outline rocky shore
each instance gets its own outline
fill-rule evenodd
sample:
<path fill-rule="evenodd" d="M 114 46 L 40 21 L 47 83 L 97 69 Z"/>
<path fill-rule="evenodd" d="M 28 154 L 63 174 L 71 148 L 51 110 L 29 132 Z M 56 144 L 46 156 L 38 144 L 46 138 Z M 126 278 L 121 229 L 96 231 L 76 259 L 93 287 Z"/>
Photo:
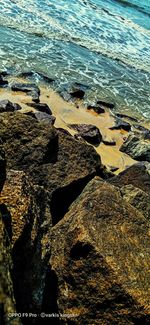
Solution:
<path fill-rule="evenodd" d="M 149 324 L 150 320 L 149 308 L 150 304 L 148 275 L 149 263 L 148 240 L 148 231 L 150 210 L 150 132 L 148 124 L 139 122 L 138 118 L 115 111 L 115 104 L 102 101 L 85 105 L 86 86 L 78 83 L 66 86 L 59 94 L 43 85 L 39 86 L 34 82 L 25 78 L 33 77 L 30 72 L 16 78 L 8 76 L 4 73 L 0 73 L 0 225 L 0 244 L 1 248 L 0 259 L 0 323 L 9 325 L 22 324 L 28 325 L 51 324 L 77 324 L 120 325 Z M 54 82 L 46 79 L 48 83 Z"/>

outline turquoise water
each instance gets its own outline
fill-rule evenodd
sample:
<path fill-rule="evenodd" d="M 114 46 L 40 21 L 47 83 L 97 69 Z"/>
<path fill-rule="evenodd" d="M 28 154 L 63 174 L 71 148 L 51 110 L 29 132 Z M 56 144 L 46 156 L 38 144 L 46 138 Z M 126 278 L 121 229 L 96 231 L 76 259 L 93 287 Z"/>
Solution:
<path fill-rule="evenodd" d="M 150 0 L 71 0 L 59 0 L 58 2 L 53 0 L 0 0 L 0 69 L 12 68 L 19 72 L 29 70 L 33 70 L 47 74 L 49 77 L 56 78 L 59 84 L 72 81 L 82 82 L 90 86 L 88 97 L 91 101 L 95 98 L 114 100 L 121 110 L 129 109 L 140 112 L 146 117 L 150 118 L 150 100 L 149 96 L 150 82 Z"/>

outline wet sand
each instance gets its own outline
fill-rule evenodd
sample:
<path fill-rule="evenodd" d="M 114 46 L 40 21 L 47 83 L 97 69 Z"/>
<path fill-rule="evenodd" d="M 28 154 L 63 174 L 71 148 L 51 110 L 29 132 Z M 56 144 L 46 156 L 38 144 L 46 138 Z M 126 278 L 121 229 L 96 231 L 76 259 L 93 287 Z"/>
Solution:
<path fill-rule="evenodd" d="M 51 109 L 53 114 L 56 118 L 55 125 L 56 128 L 65 128 L 72 136 L 76 133 L 73 129 L 69 127 L 69 124 L 92 124 L 98 127 L 103 137 L 108 140 L 112 140 L 116 142 L 115 146 L 106 145 L 102 143 L 94 149 L 100 154 L 102 162 L 105 165 L 109 168 L 114 167 L 118 168 L 117 173 L 123 170 L 128 166 L 132 165 L 135 161 L 127 155 L 119 151 L 120 147 L 125 140 L 128 135 L 128 132 L 121 130 L 109 130 L 110 127 L 114 125 L 114 119 L 111 113 L 107 111 L 101 114 L 97 114 L 93 111 L 88 111 L 84 106 L 83 101 L 78 101 L 75 103 L 67 102 L 57 93 L 53 90 L 44 85 L 41 85 L 40 88 L 41 93 L 40 100 L 41 103 L 47 103 Z M 34 109 L 25 104 L 32 102 L 31 97 L 22 92 L 15 92 L 8 89 L 0 89 L 0 100 L 7 99 L 13 102 L 21 105 L 22 109 L 20 112 L 34 111 Z M 17 79 L 17 81 L 22 82 L 27 82 L 27 80 Z"/>

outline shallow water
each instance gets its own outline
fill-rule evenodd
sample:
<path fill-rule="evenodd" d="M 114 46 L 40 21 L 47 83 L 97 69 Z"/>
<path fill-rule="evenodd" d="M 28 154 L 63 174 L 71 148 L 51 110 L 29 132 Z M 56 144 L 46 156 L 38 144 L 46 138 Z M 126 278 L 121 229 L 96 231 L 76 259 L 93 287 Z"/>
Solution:
<path fill-rule="evenodd" d="M 19 72 L 23 70 L 34 70 L 38 72 L 42 72 L 53 78 L 57 78 L 59 83 L 64 83 L 68 81 L 77 81 L 90 85 L 90 90 L 87 96 L 92 100 L 96 97 L 115 101 L 118 107 L 122 110 L 128 109 L 134 112 L 138 111 L 146 117 L 150 118 L 150 100 L 149 96 L 150 80 L 150 0 L 102 0 L 60 0 L 58 3 L 53 0 L 31 0 L 27 1 L 23 0 L 0 0 L 0 69 L 12 68 Z"/>

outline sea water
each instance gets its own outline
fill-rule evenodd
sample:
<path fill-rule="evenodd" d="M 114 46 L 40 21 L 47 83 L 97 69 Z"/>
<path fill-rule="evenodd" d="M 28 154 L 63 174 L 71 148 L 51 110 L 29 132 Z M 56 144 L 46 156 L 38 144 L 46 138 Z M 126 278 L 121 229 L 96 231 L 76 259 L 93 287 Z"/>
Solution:
<path fill-rule="evenodd" d="M 134 113 L 139 112 L 145 117 L 150 118 L 150 99 L 149 95 L 150 85 L 150 0 L 36 0 L 0 0 L 0 70 L 9 69 L 18 73 L 25 71 L 33 71 L 46 74 L 48 76 L 57 80 L 57 84 L 76 81 L 88 85 L 90 90 L 88 94 L 88 100 L 93 101 L 97 98 L 116 102 L 117 107 L 123 111 L 128 109 Z"/>

